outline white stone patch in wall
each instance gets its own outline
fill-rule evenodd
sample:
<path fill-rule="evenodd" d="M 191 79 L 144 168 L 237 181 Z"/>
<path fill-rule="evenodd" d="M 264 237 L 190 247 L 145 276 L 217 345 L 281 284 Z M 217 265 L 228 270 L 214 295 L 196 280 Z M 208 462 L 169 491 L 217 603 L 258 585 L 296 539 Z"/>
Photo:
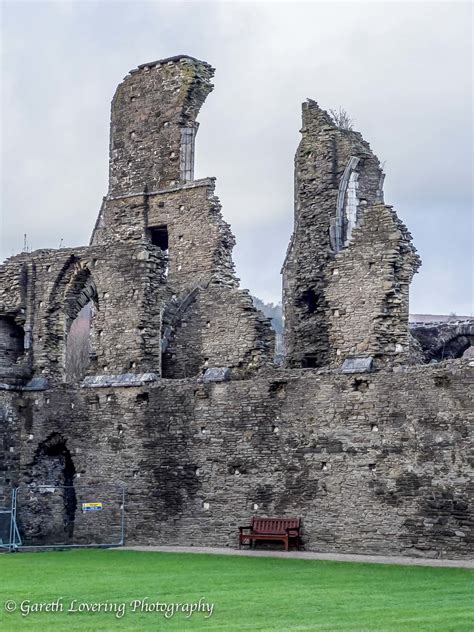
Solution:
<path fill-rule="evenodd" d="M 259 509 L 259 505 L 255 503 L 253 505 L 253 510 L 256 511 Z"/>
<path fill-rule="evenodd" d="M 210 508 L 210 503 L 208 502 L 203 502 L 203 509 L 205 510 L 209 510 Z"/>

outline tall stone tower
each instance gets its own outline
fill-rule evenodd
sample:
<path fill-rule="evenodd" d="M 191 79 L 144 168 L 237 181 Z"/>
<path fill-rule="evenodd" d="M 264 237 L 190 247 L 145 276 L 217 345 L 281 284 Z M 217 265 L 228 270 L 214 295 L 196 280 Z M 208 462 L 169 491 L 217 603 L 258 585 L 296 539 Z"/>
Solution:
<path fill-rule="evenodd" d="M 283 267 L 283 295 L 287 364 L 292 367 L 339 366 L 345 359 L 362 355 L 384 363 L 389 359 L 406 359 L 409 343 L 408 318 L 408 288 L 413 274 L 419 264 L 409 234 L 392 210 L 383 203 L 383 174 L 379 161 L 359 133 L 340 127 L 316 102 L 309 100 L 303 104 L 302 138 L 295 157 L 295 209 L 294 230 Z"/>

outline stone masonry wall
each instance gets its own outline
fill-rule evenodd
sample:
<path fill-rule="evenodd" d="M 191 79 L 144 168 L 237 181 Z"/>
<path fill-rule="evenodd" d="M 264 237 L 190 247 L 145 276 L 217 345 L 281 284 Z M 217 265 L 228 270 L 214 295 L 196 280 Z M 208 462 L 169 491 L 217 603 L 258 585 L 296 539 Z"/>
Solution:
<path fill-rule="evenodd" d="M 377 306 L 384 300 L 391 315 L 392 337 L 396 337 L 395 330 L 401 332 L 401 344 L 406 349 L 406 332 L 408 328 L 408 284 L 419 263 L 410 242 L 410 236 L 397 217 L 388 218 L 383 206 L 383 175 L 379 162 L 359 133 L 338 127 L 328 114 L 312 100 L 303 105 L 302 137 L 295 159 L 295 221 L 293 234 L 283 268 L 283 305 L 285 320 L 286 364 L 291 367 L 341 365 L 346 352 L 359 346 L 367 347 L 364 329 L 367 319 L 377 341 L 379 358 L 393 358 L 393 340 L 385 349 L 381 343 L 387 329 L 386 319 L 375 317 L 369 299 L 362 308 L 359 288 L 369 281 L 378 295 Z M 394 223 L 393 232 L 401 231 L 398 255 L 391 272 L 387 268 L 389 261 L 379 275 L 367 276 L 365 266 L 349 265 L 350 260 L 379 261 L 384 245 L 382 241 L 390 232 L 377 229 L 385 223 Z M 338 304 L 333 275 L 344 261 L 339 289 L 344 282 L 342 301 Z M 348 187 L 350 173 L 355 174 L 353 200 L 349 201 L 349 190 L 340 189 L 344 181 Z M 355 226 L 348 227 L 347 206 L 350 202 L 353 207 Z M 351 230 L 365 221 L 364 237 Z M 360 312 L 366 310 L 362 320 L 353 317 L 355 304 Z M 395 301 L 401 301 L 397 309 L 393 309 Z M 390 275 L 391 287 L 386 286 Z M 381 212 L 381 219 L 373 216 Z"/>
<path fill-rule="evenodd" d="M 236 369 L 235 375 L 256 371 L 272 362 L 274 351 L 274 337 L 269 321 L 251 305 L 248 296 L 239 290 L 232 259 L 232 251 L 235 241 L 229 226 L 222 217 L 220 202 L 214 193 L 215 181 L 211 178 L 194 181 L 189 161 L 193 157 L 197 114 L 212 86 L 210 82 L 213 72 L 209 64 L 184 56 L 143 65 L 129 74 L 118 88 L 112 104 L 109 191 L 103 202 L 91 241 L 92 246 L 107 245 L 111 247 L 116 243 L 155 244 L 162 249 L 166 262 L 166 289 L 162 299 L 161 312 L 164 318 L 192 293 L 199 290 L 199 312 L 195 323 L 188 320 L 195 315 L 196 304 L 188 311 L 185 320 L 180 319 L 161 334 L 172 345 L 164 344 L 167 377 L 181 377 L 198 374 L 206 368 L 218 365 Z M 219 321 L 218 339 L 211 340 L 208 321 Z M 193 137 L 183 136 L 183 131 L 193 129 Z M 222 307 L 217 310 L 210 304 L 217 300 Z M 179 339 L 173 340 L 179 330 Z"/>
<path fill-rule="evenodd" d="M 72 322 L 84 305 L 91 300 L 94 304 L 93 353 L 95 358 L 90 370 L 102 373 L 122 373 L 128 371 L 160 371 L 161 345 L 161 311 L 165 298 L 163 287 L 165 281 L 163 254 L 160 249 L 148 244 L 117 244 L 107 247 L 88 247 L 55 251 L 45 250 L 10 258 L 4 266 L 4 277 L 14 276 L 13 271 L 25 264 L 29 273 L 24 290 L 17 283 L 0 308 L 0 314 L 19 313 L 32 341 L 25 353 L 29 376 L 44 377 L 56 382 L 64 380 L 66 340 Z M 26 300 L 19 296 L 32 296 L 26 309 Z"/>
<path fill-rule="evenodd" d="M 231 369 L 233 380 L 248 377 L 263 367 L 272 366 L 272 355 L 267 351 L 274 348 L 275 340 L 274 332 L 268 328 L 268 320 L 254 308 L 250 294 L 234 288 L 224 287 L 218 284 L 212 284 L 202 290 L 198 291 L 186 310 L 173 322 L 173 335 L 163 358 L 163 378 L 182 378 L 201 375 L 208 367 L 225 367 Z"/>
<path fill-rule="evenodd" d="M 340 127 L 313 100 L 304 104 L 302 137 L 295 162 L 295 227 L 283 269 L 287 369 L 276 369 L 272 363 L 274 339 L 269 320 L 253 306 L 249 292 L 240 290 L 232 262 L 233 237 L 214 192 L 214 179 L 193 180 L 194 143 L 199 109 L 211 89 L 212 67 L 183 55 L 139 66 L 119 85 L 112 104 L 109 184 L 89 247 L 21 253 L 0 266 L 0 504 L 7 504 L 12 487 L 20 485 L 18 522 L 26 543 L 109 543 L 119 538 L 121 496 L 118 485 L 126 486 L 126 534 L 128 543 L 235 545 L 238 525 L 247 524 L 252 515 L 302 516 L 304 547 L 324 551 L 466 557 L 472 552 L 472 384 L 472 362 L 467 358 L 414 367 L 408 324 L 408 285 L 419 264 L 409 233 L 391 209 L 383 204 L 381 166 L 360 134 Z M 65 353 L 72 322 L 87 303 L 92 306 L 91 364 L 85 381 L 65 383 Z M 355 355 L 375 358 L 374 372 L 349 375 L 339 370 L 343 360 Z M 470 328 L 449 339 L 451 357 L 458 356 L 471 341 Z M 103 512 L 80 511 L 82 501 L 103 501 Z M 421 363 L 424 351 L 418 341 L 416 352 Z"/>
<path fill-rule="evenodd" d="M 472 545 L 472 483 L 469 479 L 472 411 L 472 375 L 466 361 L 453 361 L 429 367 L 413 367 L 395 372 L 385 371 L 364 376 L 350 376 L 324 371 L 274 371 L 265 378 L 207 385 L 195 380 L 163 380 L 151 388 L 82 389 L 44 393 L 8 394 L 22 432 L 20 465 L 13 482 L 30 480 L 39 446 L 52 436 L 61 435 L 73 460 L 77 485 L 94 482 L 100 496 L 100 486 L 119 480 L 127 485 L 127 543 L 235 545 L 238 525 L 247 524 L 251 515 L 302 515 L 305 546 L 309 550 L 456 557 L 469 556 Z M 26 502 L 19 516 L 27 524 L 29 507 Z"/>
<path fill-rule="evenodd" d="M 110 145 L 109 191 L 112 196 L 141 192 L 146 185 L 150 191 L 176 186 L 183 181 L 180 164 L 182 138 L 181 131 L 185 127 L 196 128 L 195 119 L 203 102 L 213 87 L 211 81 L 214 71 L 209 64 L 187 56 L 180 56 L 145 64 L 130 72 L 117 89 L 112 102 Z"/>
<path fill-rule="evenodd" d="M 351 245 L 336 254 L 325 292 L 328 308 L 328 330 L 330 361 L 335 365 L 352 356 L 372 356 L 378 365 L 388 362 L 408 363 L 411 357 L 410 336 L 408 322 L 408 293 L 413 274 L 419 264 L 418 259 L 411 248 L 410 235 L 390 207 L 378 205 L 365 207 L 358 226 L 354 228 Z"/>

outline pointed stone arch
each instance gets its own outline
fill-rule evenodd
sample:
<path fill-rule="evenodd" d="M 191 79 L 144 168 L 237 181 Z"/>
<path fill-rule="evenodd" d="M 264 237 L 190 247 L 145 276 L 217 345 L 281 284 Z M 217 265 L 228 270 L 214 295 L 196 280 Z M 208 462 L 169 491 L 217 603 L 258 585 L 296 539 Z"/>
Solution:
<path fill-rule="evenodd" d="M 55 281 L 48 300 L 48 311 L 46 319 L 47 325 L 47 342 L 52 365 L 56 367 L 56 372 L 64 377 L 67 339 L 72 324 L 83 307 L 89 303 L 93 305 L 95 310 L 99 310 L 99 302 L 97 288 L 91 272 L 87 265 L 75 255 L 71 255 L 65 263 Z"/>

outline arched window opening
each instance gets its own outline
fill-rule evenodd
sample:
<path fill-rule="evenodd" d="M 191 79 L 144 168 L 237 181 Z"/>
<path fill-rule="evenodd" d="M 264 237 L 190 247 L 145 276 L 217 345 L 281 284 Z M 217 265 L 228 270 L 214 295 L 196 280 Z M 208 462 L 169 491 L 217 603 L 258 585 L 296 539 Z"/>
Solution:
<path fill-rule="evenodd" d="M 353 229 L 354 229 L 357 223 L 357 217 L 358 201 L 357 197 L 358 181 L 358 174 L 356 171 L 352 171 L 350 175 L 346 193 L 346 198 L 344 212 L 344 245 L 347 245 L 351 238 Z"/>
<path fill-rule="evenodd" d="M 91 356 L 93 352 L 93 321 L 94 313 L 98 306 L 97 290 L 90 272 L 87 268 L 81 268 L 71 280 L 66 289 L 64 296 L 64 307 L 65 315 L 64 328 L 65 343 L 64 352 L 64 377 L 67 382 L 77 382 L 82 380 L 90 364 Z"/>
<path fill-rule="evenodd" d="M 65 363 L 65 378 L 67 382 L 76 382 L 81 381 L 84 377 L 90 364 L 92 347 L 91 343 L 92 323 L 94 305 L 90 300 L 79 312 L 76 317 L 72 322 L 66 340 Z"/>

